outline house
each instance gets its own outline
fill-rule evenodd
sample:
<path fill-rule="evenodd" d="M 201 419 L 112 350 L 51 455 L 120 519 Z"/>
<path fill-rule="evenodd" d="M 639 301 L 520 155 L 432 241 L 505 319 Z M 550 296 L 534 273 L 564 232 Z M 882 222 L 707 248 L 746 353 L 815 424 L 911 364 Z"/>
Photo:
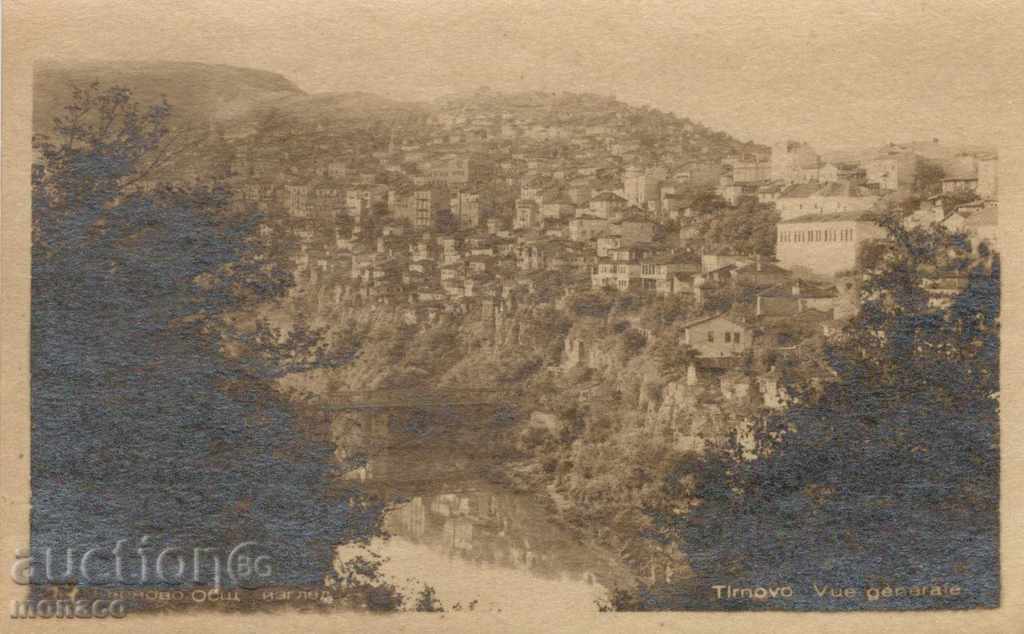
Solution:
<path fill-rule="evenodd" d="M 612 223 L 609 227 L 610 232 L 621 237 L 621 244 L 625 246 L 641 243 L 647 243 L 653 241 L 654 236 L 655 226 L 653 222 L 639 215 L 631 215 L 623 218 Z"/>
<path fill-rule="evenodd" d="M 883 190 L 897 190 L 911 186 L 916 175 L 917 163 L 917 158 L 915 154 L 899 148 L 887 148 L 880 154 L 865 163 L 865 178 L 867 182 L 876 184 Z"/>
<path fill-rule="evenodd" d="M 978 179 L 976 175 L 970 175 L 959 173 L 942 179 L 942 193 L 975 192 L 978 188 Z"/>
<path fill-rule="evenodd" d="M 807 144 L 790 141 L 774 145 L 771 152 L 770 169 L 771 180 L 792 183 L 802 182 L 805 178 L 804 169 L 809 168 L 817 168 L 819 161 L 819 155 Z"/>
<path fill-rule="evenodd" d="M 775 183 L 769 183 L 758 187 L 756 195 L 759 203 L 764 204 L 775 204 L 784 188 L 781 184 Z"/>
<path fill-rule="evenodd" d="M 846 212 L 835 214 L 813 214 L 780 221 L 777 226 L 776 253 L 780 266 L 790 270 L 802 270 L 819 275 L 833 275 L 856 268 L 861 247 L 868 241 L 884 238 L 886 233 L 870 214 L 862 212 Z"/>
<path fill-rule="evenodd" d="M 608 234 L 598 236 L 595 241 L 597 258 L 603 258 L 610 257 L 610 251 L 618 249 L 622 246 L 622 238 L 618 234 Z"/>
<path fill-rule="evenodd" d="M 752 349 L 753 339 L 753 330 L 738 320 L 729 317 L 724 314 L 718 314 L 697 319 L 684 324 L 683 343 L 691 347 L 703 358 L 722 358 L 738 356 Z"/>
<path fill-rule="evenodd" d="M 387 186 L 383 185 L 370 185 L 348 189 L 345 194 L 345 207 L 348 213 L 353 219 L 360 220 L 364 219 L 375 206 L 381 204 L 385 204 L 388 198 L 389 191 Z"/>
<path fill-rule="evenodd" d="M 752 155 L 748 157 L 728 159 L 723 162 L 731 166 L 731 176 L 734 183 L 741 184 L 748 183 L 755 184 L 763 182 L 771 179 L 771 161 L 761 160 L 761 157 Z"/>
<path fill-rule="evenodd" d="M 450 210 L 460 229 L 467 229 L 476 227 L 481 224 L 481 218 L 482 214 L 480 196 L 478 193 L 467 191 L 460 191 L 451 195 L 450 204 Z"/>
<path fill-rule="evenodd" d="M 633 261 L 618 260 L 614 258 L 599 259 L 591 274 L 591 284 L 593 289 L 604 288 L 614 288 L 621 291 L 638 290 L 643 286 L 640 274 L 640 263 Z"/>
<path fill-rule="evenodd" d="M 998 203 L 988 200 L 981 208 L 974 211 L 965 219 L 964 230 L 968 235 L 975 250 L 984 242 L 991 250 L 998 250 Z"/>
<path fill-rule="evenodd" d="M 682 186 L 674 183 L 666 183 L 662 185 L 660 192 L 660 208 L 661 214 L 677 220 L 680 213 L 692 204 L 694 196 L 685 194 Z"/>
<path fill-rule="evenodd" d="M 549 179 L 536 176 L 529 180 L 520 187 L 520 194 L 518 198 L 532 201 L 538 205 L 542 204 L 546 190 L 550 187 L 551 183 Z"/>
<path fill-rule="evenodd" d="M 780 213 L 780 219 L 784 219 L 806 215 L 816 211 L 810 198 L 821 188 L 817 183 L 800 183 L 790 185 L 777 194 L 775 204 Z"/>
<path fill-rule="evenodd" d="M 657 280 L 655 290 L 657 294 L 662 296 L 675 295 L 695 295 L 695 284 L 696 274 L 688 272 L 677 272 L 671 274 L 667 280 Z"/>
<path fill-rule="evenodd" d="M 473 157 L 451 155 L 431 162 L 428 166 L 427 173 L 431 181 L 438 183 L 443 183 L 449 186 L 463 186 L 476 180 L 482 174 L 482 162 Z"/>
<path fill-rule="evenodd" d="M 769 317 L 790 316 L 798 314 L 808 310 L 814 310 L 833 315 L 840 299 L 839 293 L 835 285 L 818 283 L 805 280 L 797 280 L 791 283 L 784 283 L 759 292 L 756 298 L 755 314 L 759 317 Z"/>
<path fill-rule="evenodd" d="M 865 170 L 854 165 L 846 163 L 827 163 L 818 170 L 818 181 L 824 183 L 847 181 L 857 182 L 865 179 Z"/>
<path fill-rule="evenodd" d="M 738 266 L 732 272 L 733 279 L 737 285 L 747 288 L 766 288 L 783 282 L 791 278 L 791 272 L 766 260 L 759 256 L 755 256 L 755 262 L 746 265 Z"/>
<path fill-rule="evenodd" d="M 588 242 L 606 231 L 609 226 L 608 219 L 589 214 L 581 214 L 569 221 L 569 239 L 575 242 Z"/>
<path fill-rule="evenodd" d="M 665 170 L 661 168 L 645 169 L 633 166 L 626 169 L 623 179 L 624 196 L 628 204 L 637 206 L 657 213 L 660 207 L 659 192 L 660 185 L 666 175 Z"/>
<path fill-rule="evenodd" d="M 574 205 L 579 205 L 583 204 L 591 198 L 593 193 L 593 184 L 589 179 L 583 178 L 577 178 L 570 181 L 566 190 L 567 195 Z"/>
<path fill-rule="evenodd" d="M 733 182 L 730 176 L 723 176 L 716 191 L 729 205 L 737 206 L 742 198 L 758 198 L 759 185 L 755 183 L 745 183 Z"/>
<path fill-rule="evenodd" d="M 320 173 L 324 176 L 336 180 L 344 178 L 348 175 L 349 171 L 348 165 L 341 161 L 332 161 L 321 167 Z"/>
<path fill-rule="evenodd" d="M 523 230 L 533 228 L 539 226 L 540 218 L 539 205 L 532 199 L 521 198 L 516 200 L 515 207 L 515 214 L 513 228 L 517 230 Z"/>
<path fill-rule="evenodd" d="M 595 196 L 588 201 L 588 206 L 590 213 L 599 217 L 608 219 L 622 212 L 625 208 L 627 204 L 626 199 L 612 192 L 606 191 Z"/>
<path fill-rule="evenodd" d="M 302 184 L 290 184 L 285 186 L 284 191 L 286 209 L 291 216 L 299 218 L 307 218 L 312 215 L 313 207 L 310 195 L 310 186 Z"/>
<path fill-rule="evenodd" d="M 976 191 L 979 196 L 988 199 L 995 199 L 998 195 L 998 157 L 993 154 L 986 154 L 978 156 L 977 169 L 977 186 Z"/>
<path fill-rule="evenodd" d="M 706 254 L 701 255 L 700 271 L 706 274 L 713 271 L 720 270 L 729 265 L 744 266 L 753 263 L 755 258 L 749 256 L 745 256 L 722 254 Z"/>
<path fill-rule="evenodd" d="M 556 191 L 545 193 L 539 208 L 541 218 L 546 219 L 559 219 L 572 217 L 575 211 L 575 206 L 571 199 L 565 194 Z"/>
<path fill-rule="evenodd" d="M 719 164 L 709 162 L 691 161 L 684 166 L 683 169 L 673 175 L 672 179 L 681 183 L 696 187 L 715 184 L 721 174 L 721 168 Z"/>
<path fill-rule="evenodd" d="M 663 256 L 641 260 L 641 279 L 642 288 L 646 290 L 653 290 L 660 295 L 672 295 L 687 291 L 692 291 L 692 283 L 694 274 L 699 270 L 699 264 L 682 256 Z"/>
<path fill-rule="evenodd" d="M 400 195 L 396 198 L 394 211 L 396 216 L 408 222 L 415 227 L 428 228 L 435 227 L 439 213 L 450 205 L 450 200 L 446 187 L 435 184 L 415 189 L 410 194 Z"/>

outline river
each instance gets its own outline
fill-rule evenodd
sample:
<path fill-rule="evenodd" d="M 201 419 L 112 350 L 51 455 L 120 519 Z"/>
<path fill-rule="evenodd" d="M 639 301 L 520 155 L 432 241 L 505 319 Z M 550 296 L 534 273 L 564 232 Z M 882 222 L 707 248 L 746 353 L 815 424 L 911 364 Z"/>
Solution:
<path fill-rule="evenodd" d="M 579 532 L 561 523 L 551 501 L 542 495 L 518 491 L 494 475 L 501 459 L 485 426 L 458 428 L 429 419 L 386 421 L 378 416 L 375 422 L 363 423 L 361 450 L 365 452 L 365 464 L 346 473 L 346 480 L 392 503 L 383 521 L 387 536 L 374 538 L 369 545 L 348 545 L 337 548 L 336 563 L 357 556 L 380 558 L 382 574 L 407 597 L 413 597 L 428 584 L 445 609 L 504 610 L 534 610 L 597 609 L 598 603 L 607 603 L 610 588 L 631 586 L 633 576 L 607 552 L 586 542 Z"/>

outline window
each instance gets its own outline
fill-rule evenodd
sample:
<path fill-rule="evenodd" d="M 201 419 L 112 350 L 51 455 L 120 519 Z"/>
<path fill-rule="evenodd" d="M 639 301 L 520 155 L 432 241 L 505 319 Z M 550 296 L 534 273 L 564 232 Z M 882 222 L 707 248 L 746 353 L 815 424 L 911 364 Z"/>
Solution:
<path fill-rule="evenodd" d="M 740 343 L 741 339 L 741 333 L 736 331 L 733 335 L 733 342 L 736 343 Z"/>
<path fill-rule="evenodd" d="M 731 342 L 731 333 L 727 331 L 727 332 L 724 333 L 724 340 L 727 344 Z"/>
<path fill-rule="evenodd" d="M 712 331 L 708 331 L 707 336 L 708 342 L 714 342 L 714 332 Z"/>

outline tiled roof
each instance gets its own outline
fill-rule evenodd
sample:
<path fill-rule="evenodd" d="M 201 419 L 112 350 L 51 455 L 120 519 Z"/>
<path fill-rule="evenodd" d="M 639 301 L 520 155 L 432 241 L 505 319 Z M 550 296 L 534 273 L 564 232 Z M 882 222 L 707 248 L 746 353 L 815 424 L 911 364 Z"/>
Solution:
<path fill-rule="evenodd" d="M 625 199 L 612 192 L 605 191 L 591 198 L 590 202 L 626 202 Z"/>

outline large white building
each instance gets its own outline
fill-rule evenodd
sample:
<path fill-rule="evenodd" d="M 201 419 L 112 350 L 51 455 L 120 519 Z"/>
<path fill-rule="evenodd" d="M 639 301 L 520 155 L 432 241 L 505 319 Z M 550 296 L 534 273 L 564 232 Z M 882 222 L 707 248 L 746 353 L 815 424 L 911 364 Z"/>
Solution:
<path fill-rule="evenodd" d="M 869 215 L 862 212 L 846 212 L 835 214 L 814 214 L 781 221 L 777 224 L 776 256 L 781 267 L 799 273 L 804 272 L 825 276 L 830 276 L 855 269 L 861 248 L 866 242 L 885 237 L 886 233 Z"/>

